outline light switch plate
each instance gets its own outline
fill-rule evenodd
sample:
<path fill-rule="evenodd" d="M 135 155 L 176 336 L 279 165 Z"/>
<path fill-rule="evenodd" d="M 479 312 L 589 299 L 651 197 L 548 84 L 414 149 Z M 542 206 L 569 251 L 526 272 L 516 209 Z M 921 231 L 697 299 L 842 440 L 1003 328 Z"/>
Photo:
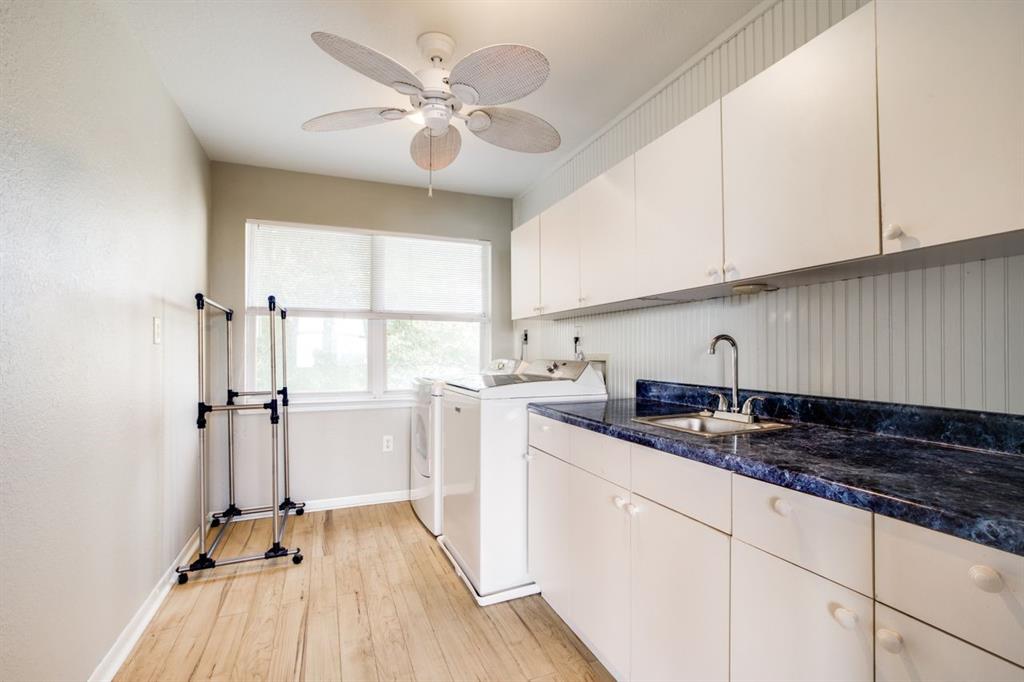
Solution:
<path fill-rule="evenodd" d="M 162 342 L 162 329 L 161 318 L 156 316 L 152 318 L 152 343 L 159 346 Z"/>

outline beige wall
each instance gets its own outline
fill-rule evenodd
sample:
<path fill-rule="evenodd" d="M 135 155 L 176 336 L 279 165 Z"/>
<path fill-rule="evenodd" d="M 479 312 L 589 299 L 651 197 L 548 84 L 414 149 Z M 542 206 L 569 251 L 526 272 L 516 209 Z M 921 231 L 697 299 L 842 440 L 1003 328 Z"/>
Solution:
<path fill-rule="evenodd" d="M 485 240 L 492 244 L 492 356 L 506 356 L 512 352 L 512 327 L 510 319 L 509 243 L 511 226 L 511 200 L 436 191 L 431 199 L 424 189 L 215 162 L 212 166 L 213 206 L 209 255 L 210 297 L 244 312 L 245 262 L 245 222 L 250 219 L 416 233 Z M 402 492 L 408 489 L 410 412 L 408 408 L 327 410 L 303 413 L 298 405 L 291 414 L 292 497 L 297 500 L 328 500 L 344 497 Z M 267 504 L 270 494 L 265 454 L 269 453 L 267 419 L 246 415 L 235 420 L 238 454 L 236 503 L 245 506 Z M 225 420 L 215 418 L 211 424 L 211 503 L 214 509 L 227 505 Z M 211 388 L 222 391 L 223 358 L 217 329 L 211 335 Z M 244 315 L 236 315 L 235 373 L 242 376 Z M 394 452 L 383 453 L 380 444 L 384 435 L 394 436 Z"/>
<path fill-rule="evenodd" d="M 195 343 L 193 292 L 205 288 L 207 227 L 210 192 L 207 158 L 142 50 L 102 3 L 85 2 L 4 2 L 0 8 L 0 92 L 3 96 L 0 135 L 0 282 L 0 418 L 2 422 L 0 477 L 5 514 L 0 515 L 0 675 L 5 680 L 84 680 L 90 676 L 196 528 Z M 152 344 L 152 317 L 163 320 L 163 343 Z"/>
<path fill-rule="evenodd" d="M 428 198 L 426 189 L 215 162 L 212 166 L 213 206 L 209 259 L 210 295 L 240 311 L 244 306 L 244 228 L 246 220 L 253 219 L 416 233 L 491 241 L 492 248 L 492 355 L 507 355 L 512 350 L 512 328 L 510 314 L 509 244 L 512 221 L 512 202 L 508 199 L 436 191 Z M 237 367 L 242 367 L 239 354 Z"/>

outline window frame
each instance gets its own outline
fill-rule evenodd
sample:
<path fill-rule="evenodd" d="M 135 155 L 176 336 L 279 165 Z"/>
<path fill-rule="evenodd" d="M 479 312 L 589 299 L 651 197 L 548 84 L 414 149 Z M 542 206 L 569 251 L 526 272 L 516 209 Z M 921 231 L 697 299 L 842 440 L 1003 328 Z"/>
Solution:
<path fill-rule="evenodd" d="M 292 307 L 284 300 L 280 302 L 288 311 L 288 319 L 295 317 L 346 318 L 367 320 L 367 391 L 302 391 L 289 389 L 290 396 L 296 398 L 296 404 L 327 402 L 406 401 L 415 395 L 414 389 L 387 389 L 387 321 L 397 319 L 414 320 L 475 322 L 480 324 L 480 345 L 479 354 L 481 366 L 489 360 L 492 343 L 492 243 L 488 240 L 444 236 L 385 230 L 377 230 L 263 220 L 247 220 L 245 224 L 245 258 L 243 299 L 246 303 L 244 316 L 243 341 L 243 390 L 256 390 L 254 349 L 257 320 L 271 314 L 266 307 L 248 306 L 251 269 L 254 245 L 252 237 L 256 227 L 264 225 L 282 228 L 314 229 L 327 231 L 478 244 L 482 246 L 481 286 L 484 293 L 482 298 L 483 314 L 438 314 L 382 312 L 355 310 Z"/>

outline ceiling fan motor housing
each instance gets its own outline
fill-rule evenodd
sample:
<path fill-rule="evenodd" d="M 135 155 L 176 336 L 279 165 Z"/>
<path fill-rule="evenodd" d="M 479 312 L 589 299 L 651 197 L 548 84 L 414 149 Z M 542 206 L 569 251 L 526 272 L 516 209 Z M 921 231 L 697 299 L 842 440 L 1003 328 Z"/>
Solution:
<path fill-rule="evenodd" d="M 441 101 L 428 101 L 422 105 L 421 110 L 424 120 L 425 125 L 430 129 L 432 136 L 438 136 L 442 135 L 447 131 L 452 113 L 451 107 L 448 104 Z"/>

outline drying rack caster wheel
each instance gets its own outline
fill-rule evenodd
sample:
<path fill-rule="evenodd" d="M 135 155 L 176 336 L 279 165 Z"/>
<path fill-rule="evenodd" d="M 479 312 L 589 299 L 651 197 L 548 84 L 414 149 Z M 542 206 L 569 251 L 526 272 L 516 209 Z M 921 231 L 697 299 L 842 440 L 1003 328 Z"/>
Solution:
<path fill-rule="evenodd" d="M 188 582 L 189 578 L 187 573 L 179 573 L 177 579 L 178 585 L 184 584 Z"/>
<path fill-rule="evenodd" d="M 218 527 L 220 524 L 220 519 L 216 518 L 213 518 L 211 522 L 211 527 Z"/>
<path fill-rule="evenodd" d="M 293 558 L 292 559 L 293 563 L 297 565 L 302 563 L 303 559 L 303 555 L 301 554 L 296 554 L 291 557 Z"/>
<path fill-rule="evenodd" d="M 304 508 L 300 507 L 295 510 L 295 514 L 298 516 L 302 516 L 304 513 Z"/>

